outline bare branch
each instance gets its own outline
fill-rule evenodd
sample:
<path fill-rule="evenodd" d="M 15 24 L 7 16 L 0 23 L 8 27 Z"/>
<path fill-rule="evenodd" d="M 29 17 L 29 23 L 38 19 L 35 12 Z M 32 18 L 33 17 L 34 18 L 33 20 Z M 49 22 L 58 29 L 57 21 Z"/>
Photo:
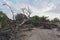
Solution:
<path fill-rule="evenodd" d="M 8 6 L 10 9 L 13 16 L 12 19 L 13 17 L 13 21 L 15 17 L 14 18 L 14 13 L 12 9 L 11 10 L 11 6 L 9 6 L 9 5 L 5 3 L 6 4 L 2 4 Z"/>
<path fill-rule="evenodd" d="M 30 19 L 30 16 L 32 12 L 31 11 L 28 6 L 28 9 L 24 8 L 21 9 L 24 14 L 26 13 L 27 15 L 26 14 L 27 18 L 28 19 L 24 19 L 22 23 L 18 25 L 20 26 L 24 24 L 24 23 Z"/>
<path fill-rule="evenodd" d="M 18 25 L 21 26 L 28 20 L 26 19 L 24 19 L 24 21 L 20 24 Z"/>
<path fill-rule="evenodd" d="M 30 18 L 31 13 L 32 13 L 30 9 L 29 10 L 29 6 L 27 10 L 27 8 L 22 8 L 22 12 L 25 14 L 28 14 L 26 15 L 28 19 L 29 18 Z"/>

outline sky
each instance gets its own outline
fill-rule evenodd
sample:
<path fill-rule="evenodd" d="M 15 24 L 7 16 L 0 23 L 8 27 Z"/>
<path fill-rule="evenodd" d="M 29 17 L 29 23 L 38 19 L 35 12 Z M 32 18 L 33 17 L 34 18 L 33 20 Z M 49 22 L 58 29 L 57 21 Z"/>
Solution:
<path fill-rule="evenodd" d="M 7 3 L 12 9 L 14 11 L 14 15 L 16 15 L 16 13 L 19 13 L 21 8 L 28 8 L 29 7 L 32 12 L 31 16 L 37 15 L 40 16 L 49 16 L 49 19 L 52 19 L 56 17 L 60 19 L 60 0 L 0 0 L 0 11 L 4 11 L 2 12 L 6 13 L 7 16 L 11 19 L 12 19 L 12 14 L 8 6 L 4 5 L 1 4 Z"/>

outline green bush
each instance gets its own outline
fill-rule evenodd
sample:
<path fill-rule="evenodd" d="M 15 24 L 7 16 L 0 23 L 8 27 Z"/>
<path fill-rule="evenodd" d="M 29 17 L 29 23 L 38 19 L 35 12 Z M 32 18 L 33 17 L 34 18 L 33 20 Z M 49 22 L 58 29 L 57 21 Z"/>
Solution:
<path fill-rule="evenodd" d="M 6 14 L 1 11 L 0 12 L 0 22 L 2 25 L 3 26 L 7 24 L 7 22 L 8 16 L 7 18 Z"/>

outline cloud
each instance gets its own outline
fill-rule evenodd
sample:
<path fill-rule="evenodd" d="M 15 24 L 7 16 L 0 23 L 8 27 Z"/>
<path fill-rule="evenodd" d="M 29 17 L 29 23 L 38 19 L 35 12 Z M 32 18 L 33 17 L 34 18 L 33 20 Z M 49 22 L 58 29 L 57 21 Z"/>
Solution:
<path fill-rule="evenodd" d="M 50 18 L 54 18 L 55 16 L 59 18 L 60 16 L 59 16 L 60 14 L 59 13 L 60 13 L 60 0 L 19 0 L 17 1 L 17 0 L 12 1 L 12 0 L 4 0 L 4 2 L 11 6 L 12 10 L 14 10 L 14 12 L 16 12 L 15 15 L 17 12 L 20 12 L 20 9 L 25 7 L 27 8 L 29 6 L 30 9 L 31 9 L 32 12 L 32 15 L 31 16 L 38 15 L 38 16 L 43 16 L 44 15 L 44 16 L 50 16 Z M 11 15 L 11 14 L 8 14 Z M 8 13 L 8 12 L 7 12 Z M 11 12 L 10 13 L 11 13 Z M 58 13 L 58 14 L 57 13 Z M 53 16 L 54 16 L 54 17 Z"/>
<path fill-rule="evenodd" d="M 49 11 L 47 12 L 58 13 L 59 15 L 60 11 L 60 5 L 57 6 L 58 5 L 54 5 L 57 7 L 56 8 Z"/>
<path fill-rule="evenodd" d="M 55 8 L 56 8 L 54 4 L 49 4 L 41 10 L 43 11 L 41 12 L 46 12 L 51 10 Z"/>
<path fill-rule="evenodd" d="M 32 16 L 36 15 L 41 16 L 45 15 L 47 11 L 49 11 L 56 8 L 54 4 L 49 3 L 49 4 L 42 6 L 40 10 L 40 7 L 38 8 L 30 5 L 30 9 L 31 9 L 33 13 Z M 48 14 L 49 14 L 49 13 L 48 12 Z"/>
<path fill-rule="evenodd" d="M 1 1 L 0 3 L 0 7 L 2 5 Z"/>
<path fill-rule="evenodd" d="M 49 3 L 48 5 L 46 2 L 43 2 L 41 4 L 44 4 L 44 5 L 39 5 L 40 3 L 39 3 L 41 0 L 38 2 L 38 0 L 34 0 L 34 2 L 32 2 L 34 8 L 35 8 L 41 11 L 40 12 L 45 12 L 51 10 L 55 8 L 55 5 L 54 4 L 51 4 Z M 24 7 L 29 6 L 29 5 L 32 6 L 32 5 L 26 3 L 19 3 L 19 1 L 16 0 L 17 2 L 16 4 L 14 4 L 10 0 L 4 0 L 9 5 L 11 6 L 17 10 L 20 10 L 20 8 Z M 25 2 L 24 0 L 23 1 L 20 1 L 20 2 Z M 37 7 L 34 6 L 36 4 Z M 42 6 L 40 7 L 40 6 Z M 27 0 L 26 1 L 27 1 Z M 35 4 L 34 4 L 35 3 Z M 37 4 L 36 3 L 37 3 Z M 37 5 L 38 5 L 38 6 Z M 41 8 L 41 9 L 40 9 Z"/>

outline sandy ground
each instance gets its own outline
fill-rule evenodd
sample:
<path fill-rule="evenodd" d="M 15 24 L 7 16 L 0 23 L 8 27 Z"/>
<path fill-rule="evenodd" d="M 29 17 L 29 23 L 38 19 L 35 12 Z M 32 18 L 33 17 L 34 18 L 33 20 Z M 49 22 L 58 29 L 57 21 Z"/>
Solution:
<path fill-rule="evenodd" d="M 35 28 L 31 31 L 26 31 L 22 33 L 22 35 L 26 35 L 25 36 L 21 38 L 22 37 L 19 37 L 23 40 L 60 40 L 60 37 L 57 37 L 57 34 L 60 34 L 59 32 L 53 30 L 45 29 L 41 29 Z"/>

